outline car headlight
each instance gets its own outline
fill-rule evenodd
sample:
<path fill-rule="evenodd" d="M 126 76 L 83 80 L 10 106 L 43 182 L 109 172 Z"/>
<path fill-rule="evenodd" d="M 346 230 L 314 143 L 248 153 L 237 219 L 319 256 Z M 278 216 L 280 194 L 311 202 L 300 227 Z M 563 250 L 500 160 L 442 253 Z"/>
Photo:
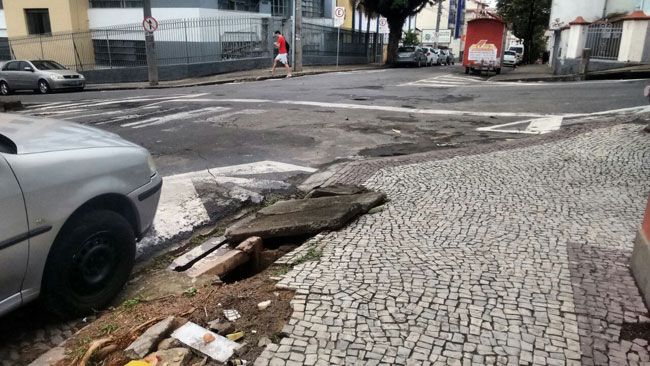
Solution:
<path fill-rule="evenodd" d="M 150 176 L 154 176 L 157 172 L 157 170 L 155 162 L 151 154 L 148 154 L 148 164 L 150 171 Z"/>
<path fill-rule="evenodd" d="M 63 75 L 55 74 L 50 74 L 50 77 L 54 80 L 63 80 L 65 79 Z"/>

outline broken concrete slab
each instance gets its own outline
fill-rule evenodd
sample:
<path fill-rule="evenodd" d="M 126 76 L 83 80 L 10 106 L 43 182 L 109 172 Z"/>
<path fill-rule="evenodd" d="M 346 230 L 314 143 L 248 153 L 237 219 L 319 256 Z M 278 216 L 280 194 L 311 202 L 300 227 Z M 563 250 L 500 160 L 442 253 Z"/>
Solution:
<path fill-rule="evenodd" d="M 181 343 L 176 339 L 169 337 L 171 338 L 166 338 L 161 341 L 158 345 L 157 347 L 157 351 L 161 351 L 170 349 L 175 348 L 181 347 Z"/>
<path fill-rule="evenodd" d="M 219 362 L 224 363 L 228 361 L 241 346 L 241 345 L 235 342 L 231 341 L 224 337 L 208 330 L 192 322 L 189 322 L 173 332 L 172 336 L 180 341 L 184 344 Z M 204 342 L 203 338 L 206 333 L 211 334 L 214 338 L 214 340 L 208 343 Z"/>
<path fill-rule="evenodd" d="M 188 268 L 195 261 L 201 258 L 206 256 L 216 248 L 224 244 L 227 240 L 223 235 L 218 237 L 212 237 L 207 240 L 203 243 L 184 254 L 178 257 L 169 265 L 168 269 L 175 271 L 182 271 Z"/>
<path fill-rule="evenodd" d="M 251 255 L 261 250 L 263 245 L 262 240 L 260 237 L 249 237 L 238 245 L 235 249 L 240 250 L 247 254 Z"/>
<path fill-rule="evenodd" d="M 274 214 L 270 215 L 260 214 L 250 221 L 236 224 L 228 228 L 225 235 L 234 241 L 242 240 L 251 236 L 258 236 L 264 239 L 269 238 L 294 236 L 315 234 L 323 230 L 334 229 L 338 229 L 362 212 L 362 207 L 358 204 L 340 204 L 342 205 L 324 206 L 317 210 L 289 212 L 282 214 Z M 286 211 L 294 210 L 287 205 Z"/>
<path fill-rule="evenodd" d="M 268 215 L 281 215 L 299 212 L 308 213 L 314 211 L 319 211 L 325 208 L 339 206 L 343 206 L 358 203 L 361 207 L 364 213 L 370 209 L 384 202 L 386 198 L 385 193 L 373 192 L 341 196 L 334 196 L 305 199 L 280 201 L 270 206 L 261 209 L 257 214 Z"/>
<path fill-rule="evenodd" d="M 175 316 L 170 316 L 149 328 L 130 345 L 125 350 L 125 355 L 131 359 L 141 359 L 154 350 L 158 343 L 170 333 L 174 325 Z"/>
<path fill-rule="evenodd" d="M 169 366 L 183 366 L 187 365 L 192 356 L 190 350 L 186 348 L 179 347 L 177 348 L 173 348 L 156 352 L 152 354 L 158 359 L 158 365 Z"/>
<path fill-rule="evenodd" d="M 337 184 L 321 187 L 317 187 L 310 191 L 304 198 L 315 198 L 332 196 L 347 195 L 352 195 L 369 192 L 367 188 L 361 186 L 351 185 Z"/>
<path fill-rule="evenodd" d="M 190 277 L 195 278 L 204 275 L 222 276 L 230 272 L 239 266 L 249 261 L 250 260 L 250 256 L 242 251 L 236 249 L 232 249 L 228 251 L 214 256 L 210 255 L 200 260 L 185 272 Z"/>
<path fill-rule="evenodd" d="M 208 328 L 214 332 L 215 332 L 221 335 L 225 335 L 231 333 L 235 331 L 235 327 L 233 323 L 229 321 L 222 321 L 218 319 L 217 319 L 208 323 Z"/>

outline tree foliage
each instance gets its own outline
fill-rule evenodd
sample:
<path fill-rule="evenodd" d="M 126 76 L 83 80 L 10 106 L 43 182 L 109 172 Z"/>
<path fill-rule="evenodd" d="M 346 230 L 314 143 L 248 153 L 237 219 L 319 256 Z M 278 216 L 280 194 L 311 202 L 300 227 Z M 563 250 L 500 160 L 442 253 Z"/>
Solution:
<path fill-rule="evenodd" d="M 540 55 L 544 47 L 544 33 L 548 27 L 551 7 L 551 0 L 498 0 L 497 9 L 500 16 L 508 23 L 512 25 L 512 29 L 515 36 L 524 40 L 525 50 L 525 59 L 529 63 L 534 63 Z"/>
<path fill-rule="evenodd" d="M 405 46 L 412 46 L 417 45 L 419 44 L 419 40 L 417 34 L 413 31 L 408 30 L 410 31 L 405 32 L 403 37 L 402 42 Z"/>
<path fill-rule="evenodd" d="M 359 0 L 358 2 L 367 13 L 378 14 L 386 18 L 390 29 L 388 49 L 388 63 L 392 64 L 395 59 L 399 42 L 402 36 L 402 30 L 407 18 L 418 13 L 428 5 L 446 1 L 444 0 Z M 355 0 L 352 0 L 354 5 Z"/>

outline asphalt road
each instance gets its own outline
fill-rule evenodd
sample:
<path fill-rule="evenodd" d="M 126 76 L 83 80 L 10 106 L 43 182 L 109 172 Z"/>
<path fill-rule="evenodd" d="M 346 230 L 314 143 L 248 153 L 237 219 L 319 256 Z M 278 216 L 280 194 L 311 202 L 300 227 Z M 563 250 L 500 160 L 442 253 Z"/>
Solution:
<path fill-rule="evenodd" d="M 167 175 L 189 172 L 204 168 L 271 160 L 315 167 L 320 167 L 337 160 L 357 157 L 411 153 L 451 144 L 466 144 L 506 138 L 502 133 L 477 133 L 476 127 L 498 124 L 531 118 L 535 114 L 548 115 L 588 113 L 645 105 L 642 93 L 644 81 L 601 81 L 570 83 L 496 83 L 461 74 L 458 67 L 444 67 L 392 69 L 327 74 L 290 79 L 174 89 L 71 93 L 58 93 L 46 96 L 23 94 L 14 97 L 32 105 L 26 110 L 27 114 L 66 119 L 110 130 L 146 147 L 153 153 L 163 174 Z M 413 113 L 417 108 L 436 111 L 429 113 Z M 470 112 L 465 116 L 454 113 L 459 111 Z M 43 107 L 42 103 L 60 103 Z M 513 116 L 503 115 L 511 111 Z"/>

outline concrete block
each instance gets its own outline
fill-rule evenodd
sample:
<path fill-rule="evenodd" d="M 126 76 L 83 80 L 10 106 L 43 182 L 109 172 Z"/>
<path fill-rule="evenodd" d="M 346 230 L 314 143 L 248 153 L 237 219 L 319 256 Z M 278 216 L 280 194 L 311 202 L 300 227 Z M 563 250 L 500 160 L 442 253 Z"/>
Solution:
<path fill-rule="evenodd" d="M 172 270 L 179 271 L 187 269 L 192 262 L 202 257 L 204 257 L 228 240 L 223 236 L 218 237 L 212 237 L 203 243 L 182 255 L 176 258 L 170 265 L 168 269 Z"/>
<path fill-rule="evenodd" d="M 139 337 L 125 349 L 125 355 L 131 359 L 139 359 L 144 357 L 150 353 L 158 344 L 158 343 L 170 333 L 174 325 L 175 316 L 170 316 L 149 328 Z"/>
<path fill-rule="evenodd" d="M 209 256 L 200 260 L 184 273 L 193 278 L 203 275 L 223 276 L 241 265 L 249 261 L 249 255 L 240 250 L 234 249 L 218 256 Z"/>
<path fill-rule="evenodd" d="M 227 362 L 241 346 L 237 343 L 229 340 L 194 323 L 189 322 L 175 331 L 172 336 L 188 346 L 208 356 L 216 361 L 223 363 Z M 215 339 L 207 343 L 203 340 L 206 334 L 209 334 Z"/>

